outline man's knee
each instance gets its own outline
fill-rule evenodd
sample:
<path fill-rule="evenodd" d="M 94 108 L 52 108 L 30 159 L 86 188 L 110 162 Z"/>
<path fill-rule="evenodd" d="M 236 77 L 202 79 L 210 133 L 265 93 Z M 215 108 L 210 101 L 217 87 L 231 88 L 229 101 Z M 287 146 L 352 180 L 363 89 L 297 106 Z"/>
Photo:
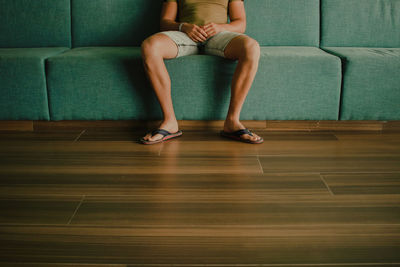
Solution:
<path fill-rule="evenodd" d="M 249 37 L 247 37 L 243 39 L 243 50 L 242 57 L 248 60 L 257 61 L 259 60 L 260 56 L 260 46 L 258 42 L 254 39 Z"/>
<path fill-rule="evenodd" d="M 159 42 L 157 37 L 155 36 L 150 36 L 142 42 L 141 47 L 141 54 L 143 59 L 146 60 L 150 58 L 158 55 L 157 51 L 159 51 L 160 50 L 156 48 L 159 46 Z"/>

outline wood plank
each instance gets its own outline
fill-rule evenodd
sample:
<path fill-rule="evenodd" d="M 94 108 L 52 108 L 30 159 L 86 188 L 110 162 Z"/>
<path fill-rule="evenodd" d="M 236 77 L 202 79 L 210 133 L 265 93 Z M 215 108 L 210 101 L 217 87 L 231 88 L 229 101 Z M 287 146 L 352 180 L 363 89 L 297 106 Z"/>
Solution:
<path fill-rule="evenodd" d="M 129 266 L 147 266 L 151 264 L 173 264 L 179 266 L 219 266 L 255 266 L 255 264 L 270 264 L 270 266 L 283 266 L 291 264 L 302 264 L 306 266 L 336 264 L 343 266 L 362 266 L 362 263 L 369 263 L 381 266 L 385 264 L 400 262 L 400 225 L 338 225 L 289 225 L 209 226 L 205 227 L 164 225 L 155 227 L 146 225 L 141 226 L 133 225 L 118 228 L 110 227 L 56 226 L 6 226 L 0 227 L 1 238 L 7 242 L 0 242 L 0 259 L 5 262 L 16 261 L 21 262 L 85 263 L 102 264 L 132 264 Z"/>
<path fill-rule="evenodd" d="M 131 129 L 131 130 L 157 126 L 161 121 L 159 120 L 152 120 L 148 121 L 142 120 L 63 120 L 61 121 L 34 121 L 34 127 L 35 131 L 40 131 L 51 130 L 55 131 L 58 130 L 63 131 L 66 129 L 84 130 L 89 128 L 94 129 L 102 129 L 107 128 L 111 130 L 116 129 L 122 130 L 123 129 Z"/>
<path fill-rule="evenodd" d="M 309 172 L 323 173 L 354 172 L 375 173 L 400 172 L 400 154 L 389 156 L 384 156 L 377 154 L 373 155 L 348 155 L 350 156 L 342 155 L 320 156 L 321 157 L 311 156 L 289 156 L 285 155 L 263 156 L 259 156 L 260 162 L 265 173 L 300 173 Z"/>
<path fill-rule="evenodd" d="M 66 263 L 31 263 L 33 262 L 25 263 L 17 263 L 3 262 L 2 264 L 3 266 L 16 267 L 26 266 L 35 267 L 49 266 L 60 267 L 72 267 L 70 266 L 79 267 L 172 267 L 197 267 L 201 266 L 220 267 L 232 267 L 232 264 L 168 264 L 129 264 L 88 264 Z M 235 267 L 255 267 L 253 266 L 261 267 L 291 267 L 296 266 L 303 267 L 307 266 L 308 267 L 341 267 L 346 266 L 369 267 L 394 266 L 399 266 L 400 263 L 341 263 L 337 264 L 256 264 L 258 265 L 250 264 L 234 264 Z"/>
<path fill-rule="evenodd" d="M 319 121 L 316 126 L 316 127 L 317 128 L 312 130 L 316 130 L 343 131 L 382 131 L 384 122 L 380 121 L 367 120 L 363 120 L 353 121 L 355 120 L 336 121 L 322 120 L 324 121 Z"/>
<path fill-rule="evenodd" d="M 336 196 L 328 195 L 255 195 L 251 193 L 246 193 L 217 198 L 205 192 L 193 196 L 169 195 L 156 197 L 151 195 L 125 196 L 87 196 L 70 223 L 76 225 L 118 226 L 141 225 L 239 225 L 308 225 L 331 224 L 400 224 L 400 195 L 374 195 L 370 196 L 360 195 L 351 196 L 343 195 Z"/>
<path fill-rule="evenodd" d="M 213 135 L 208 142 L 200 141 L 189 141 L 189 136 L 185 141 L 183 136 L 179 139 L 171 140 L 163 145 L 160 152 L 161 156 L 198 156 L 207 157 L 209 156 L 228 157 L 260 155 L 281 155 L 326 156 L 336 155 L 341 156 L 350 155 L 359 156 L 366 155 L 395 156 L 400 154 L 400 143 L 396 144 L 392 142 L 377 140 L 331 140 L 327 138 L 325 140 L 317 136 L 315 140 L 303 138 L 295 135 L 289 136 L 282 136 L 282 140 L 278 140 L 279 136 L 273 137 L 277 140 L 268 140 L 269 136 L 265 136 L 261 133 L 259 134 L 264 137 L 264 143 L 260 144 L 248 144 L 227 139 Z"/>
<path fill-rule="evenodd" d="M 354 131 L 347 131 L 345 132 L 341 131 L 337 131 L 333 133 L 337 138 L 340 141 L 362 141 L 371 143 L 378 142 L 385 144 L 389 143 L 398 146 L 396 147 L 400 147 L 400 132 L 376 132 Z"/>
<path fill-rule="evenodd" d="M 388 121 L 384 123 L 383 127 L 383 131 L 386 132 L 400 132 L 400 121 L 398 120 L 396 121 Z"/>
<path fill-rule="evenodd" d="M 94 128 L 96 129 L 88 128 L 79 137 L 78 141 L 129 141 L 137 143 L 141 137 L 145 136 L 147 132 L 146 130 L 125 130 L 111 129 L 107 128 L 103 129 Z"/>
<path fill-rule="evenodd" d="M 45 262 L 41 263 L 34 262 L 36 263 L 30 262 L 21 263 L 19 262 L 2 262 L 2 266 L 15 267 L 27 267 L 25 266 L 34 267 L 44 267 L 48 266 L 55 267 L 72 267 L 70 266 L 77 267 L 125 267 L 129 266 L 125 264 L 99 264 L 71 263 L 56 263 L 52 262 L 48 263 L 49 262 L 43 263 Z M 154 267 L 158 265 L 153 265 Z"/>
<path fill-rule="evenodd" d="M 126 130 L 111 130 L 107 129 L 86 129 L 79 137 L 78 141 L 129 141 L 136 142 L 152 130 L 134 130 L 130 131 Z M 297 140 L 308 140 L 312 141 L 323 140 L 337 140 L 336 136 L 330 132 L 316 132 L 312 133 L 306 132 L 275 132 L 267 131 L 263 129 L 252 130 L 268 140 L 279 141 L 288 140 L 292 141 Z M 220 134 L 221 129 L 210 128 L 205 130 L 199 129 L 182 130 L 183 135 L 177 139 L 172 140 L 175 141 L 214 141 L 220 141 L 226 143 L 227 141 L 231 142 L 231 140 L 221 137 Z"/>
<path fill-rule="evenodd" d="M 316 129 L 317 125 L 319 121 L 313 120 L 299 120 L 295 121 L 291 120 L 267 120 L 266 122 L 266 126 L 267 130 L 274 131 L 309 131 L 312 129 Z"/>
<path fill-rule="evenodd" d="M 1 195 L 0 200 L 0 210 L 1 208 L 0 224 L 67 224 L 74 213 L 79 203 L 81 202 L 82 196 L 24 196 L 14 197 L 7 195 Z"/>
<path fill-rule="evenodd" d="M 19 174 L 3 174 L 0 181 L 0 195 L 20 195 L 24 196 L 33 195 L 71 195 L 75 194 L 84 195 L 132 195 L 173 196 L 178 195 L 184 197 L 206 195 L 217 198 L 225 198 L 233 195 L 237 196 L 270 194 L 330 194 L 319 175 L 315 174 L 290 175 L 270 174 L 272 175 L 260 174 L 253 175 L 231 174 L 132 174 L 127 175 L 105 174 L 45 174 L 41 173 L 35 174 L 21 173 Z"/>
<path fill-rule="evenodd" d="M 183 135 L 176 139 L 165 142 L 160 152 L 161 155 L 178 156 L 216 156 L 220 157 L 225 156 L 236 156 L 240 155 L 245 156 L 273 153 L 275 147 L 279 152 L 282 146 L 284 147 L 288 146 L 293 151 L 299 152 L 299 149 L 292 149 L 293 144 L 303 144 L 303 148 L 307 150 L 314 148 L 321 150 L 319 144 L 323 144 L 336 142 L 337 138 L 332 133 L 326 132 L 321 133 L 299 132 L 272 132 L 259 129 L 254 131 L 265 139 L 264 143 L 255 145 L 236 141 L 226 138 L 220 136 L 219 130 L 211 130 L 205 131 L 184 131 Z M 316 142 L 318 146 L 313 145 Z"/>
<path fill-rule="evenodd" d="M 334 194 L 342 195 L 343 194 L 351 195 L 362 194 L 400 194 L 400 173 L 360 173 L 358 174 L 347 173 L 343 174 L 326 174 L 322 176 L 330 189 Z"/>
<path fill-rule="evenodd" d="M 162 120 L 92 120 L 88 121 L 82 120 L 68 120 L 64 121 L 51 121 L 47 122 L 43 121 L 34 121 L 34 130 L 53 130 L 76 129 L 90 129 L 97 130 L 107 128 L 111 130 L 115 129 L 122 130 L 132 130 L 145 129 L 149 130 L 158 127 Z M 189 129 L 197 129 L 222 128 L 225 120 L 178 120 L 179 127 L 184 130 Z M 247 127 L 264 129 L 266 125 L 266 121 L 244 120 L 242 121 Z"/>
<path fill-rule="evenodd" d="M 81 141 L 77 142 L 55 141 L 34 141 L 36 142 L 20 140 L 0 140 L 0 157 L 5 159 L 13 157 L 20 157 L 29 160 L 30 158 L 45 157 L 49 157 L 53 155 L 60 157 L 64 156 L 70 158 L 76 155 L 89 157 L 91 156 L 102 155 L 110 157 L 117 156 L 123 157 L 135 155 L 136 156 L 158 156 L 161 148 L 163 144 L 157 144 L 150 146 L 141 145 L 131 141 Z"/>
<path fill-rule="evenodd" d="M 314 133 L 306 132 L 279 132 L 277 131 L 273 132 L 263 129 L 251 129 L 252 131 L 261 136 L 266 140 L 271 141 L 296 141 L 305 140 L 314 141 L 333 140 L 337 140 L 337 137 L 331 132 L 312 132 Z M 208 129 L 206 130 L 184 130 L 182 135 L 179 139 L 179 141 L 220 141 L 225 143 L 229 142 L 232 144 L 232 140 L 220 136 L 221 129 Z M 233 143 L 237 144 L 237 142 L 233 142 Z"/>
<path fill-rule="evenodd" d="M 276 121 L 266 121 L 268 130 L 287 131 L 345 131 L 352 131 L 356 130 L 367 131 L 382 131 L 384 122 L 380 121 L 365 120 L 359 121 L 353 121 L 355 120 L 347 121 L 325 120 L 274 120 Z"/>
<path fill-rule="evenodd" d="M 81 132 L 80 130 L 65 130 L 61 132 L 60 131 L 56 132 L 52 131 L 29 131 L 25 132 L 17 131 L 6 131 L 0 132 L 0 138 L 1 142 L 8 141 L 73 141 L 77 139 Z"/>
<path fill-rule="evenodd" d="M 17 173 L 66 173 L 70 174 L 77 173 L 86 174 L 91 173 L 102 174 L 128 174 L 151 173 L 155 174 L 172 173 L 214 173 L 237 174 L 262 173 L 257 157 L 247 157 L 225 158 L 211 157 L 207 158 L 201 157 L 154 157 L 150 158 L 136 155 L 133 153 L 130 155 L 112 155 L 105 153 L 93 154 L 95 153 L 61 153 L 59 154 L 34 156 L 26 155 L 9 155 L 0 161 L 0 174 Z"/>
<path fill-rule="evenodd" d="M 259 121 L 251 120 L 243 120 L 244 125 L 249 128 L 260 129 L 266 128 L 271 131 L 316 131 L 352 130 L 373 131 L 400 131 L 400 120 L 388 121 L 373 121 L 369 120 L 355 121 L 351 120 L 347 121 L 323 120 L 319 121 L 315 120 L 263 120 Z M 29 131 L 36 130 L 63 130 L 67 128 L 81 130 L 89 128 L 134 129 L 151 129 L 158 126 L 162 120 L 74 120 L 52 121 L 21 121 L 15 120 L 13 121 L 0 121 L 0 130 L 16 130 Z M 178 120 L 178 122 L 183 129 L 197 129 L 222 128 L 223 124 L 223 120 L 212 120 L 208 121 L 198 120 Z"/>
<path fill-rule="evenodd" d="M 0 131 L 33 131 L 33 121 L 19 120 L 0 120 Z"/>
<path fill-rule="evenodd" d="M 183 130 L 199 130 L 218 129 L 222 130 L 224 125 L 224 120 L 178 120 L 179 127 Z M 245 127 L 252 129 L 265 129 L 266 127 L 266 121 L 264 120 L 244 120 L 240 121 L 245 125 Z"/>
<path fill-rule="evenodd" d="M 72 267 L 70 266 L 77 267 L 125 267 L 129 266 L 125 264 L 99 264 L 71 263 L 56 263 L 52 262 L 48 263 L 48 262 L 44 263 L 44 262 L 40 263 L 34 262 L 36 263 L 30 262 L 21 263 L 19 262 L 1 262 L 2 266 L 6 267 L 27 267 L 25 266 L 34 267 L 44 267 L 48 266 L 55 267 Z M 158 265 L 153 265 L 154 267 Z"/>

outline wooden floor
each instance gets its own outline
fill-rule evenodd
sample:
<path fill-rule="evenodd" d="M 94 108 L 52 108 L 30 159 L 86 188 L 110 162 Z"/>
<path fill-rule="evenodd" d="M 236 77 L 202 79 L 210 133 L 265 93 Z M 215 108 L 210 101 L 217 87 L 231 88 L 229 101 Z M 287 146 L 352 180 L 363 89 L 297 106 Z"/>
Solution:
<path fill-rule="evenodd" d="M 144 134 L 144 130 L 95 127 L 81 129 L 65 127 L 54 129 L 45 127 L 34 131 L 0 131 L 0 266 L 207 266 L 281 266 L 400 266 L 400 131 L 270 131 L 266 129 L 253 129 L 266 140 L 261 146 L 241 143 L 218 137 L 219 127 L 205 129 L 185 128 L 182 138 L 151 146 L 141 145 L 135 141 Z"/>

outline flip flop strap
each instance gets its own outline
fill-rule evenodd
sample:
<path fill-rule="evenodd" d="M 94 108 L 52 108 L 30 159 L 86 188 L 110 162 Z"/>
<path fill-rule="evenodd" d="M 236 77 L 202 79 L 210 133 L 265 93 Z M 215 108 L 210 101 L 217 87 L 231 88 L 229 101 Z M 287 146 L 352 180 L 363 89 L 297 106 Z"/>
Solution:
<path fill-rule="evenodd" d="M 239 137 L 244 134 L 250 134 L 248 135 L 253 136 L 252 132 L 248 129 L 246 128 L 247 129 L 242 129 L 235 132 L 234 135 L 239 136 Z"/>
<path fill-rule="evenodd" d="M 152 136 L 157 135 L 155 134 L 160 134 L 164 136 L 170 135 L 171 133 L 165 130 L 161 129 L 157 129 L 153 131 L 152 132 Z"/>

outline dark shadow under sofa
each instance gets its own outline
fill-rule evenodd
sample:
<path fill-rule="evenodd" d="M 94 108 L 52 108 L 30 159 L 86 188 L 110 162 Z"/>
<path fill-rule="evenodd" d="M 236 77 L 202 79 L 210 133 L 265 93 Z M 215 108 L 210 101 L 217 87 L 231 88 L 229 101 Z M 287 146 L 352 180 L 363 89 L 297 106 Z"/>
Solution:
<path fill-rule="evenodd" d="M 0 0 L 0 120 L 146 120 L 162 118 L 161 110 L 144 72 L 140 52 L 140 44 L 145 38 L 158 31 L 162 0 Z M 247 19 L 247 33 L 261 44 L 261 58 L 257 75 L 242 110 L 241 119 L 246 120 L 400 120 L 400 0 L 245 0 Z M 195 55 L 165 61 L 172 79 L 172 93 L 177 120 L 220 120 L 225 118 L 229 103 L 231 78 L 236 65 L 235 61 L 207 55 Z"/>

